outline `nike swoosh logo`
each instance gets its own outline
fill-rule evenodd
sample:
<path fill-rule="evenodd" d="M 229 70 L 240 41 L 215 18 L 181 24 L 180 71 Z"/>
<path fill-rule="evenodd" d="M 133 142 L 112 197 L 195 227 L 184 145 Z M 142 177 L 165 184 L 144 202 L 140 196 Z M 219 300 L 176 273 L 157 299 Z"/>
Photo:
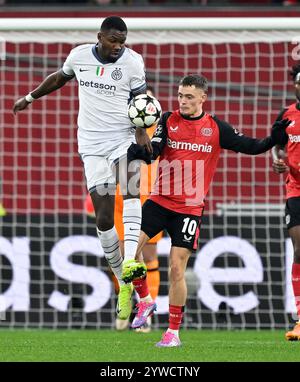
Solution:
<path fill-rule="evenodd" d="M 79 71 L 82 72 L 89 71 L 89 69 L 81 69 L 80 67 Z"/>
<path fill-rule="evenodd" d="M 129 230 L 132 231 L 136 231 L 140 229 L 135 229 L 130 227 Z"/>

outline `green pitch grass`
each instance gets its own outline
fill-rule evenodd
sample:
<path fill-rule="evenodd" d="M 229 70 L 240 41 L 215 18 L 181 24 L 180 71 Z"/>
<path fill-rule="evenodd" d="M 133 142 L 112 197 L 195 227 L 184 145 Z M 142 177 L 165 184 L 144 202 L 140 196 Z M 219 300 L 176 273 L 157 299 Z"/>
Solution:
<path fill-rule="evenodd" d="M 57 331 L 43 330 L 21 330 L 0 330 L 0 361 L 87 361 L 100 361 L 104 362 L 121 361 L 171 362 L 176 361 L 217 361 L 221 362 L 240 361 L 299 361 L 300 342 L 287 342 L 284 338 L 284 331 L 221 331 L 195 330 L 181 331 L 182 348 L 161 349 L 154 346 L 161 336 L 161 331 L 154 331 L 148 334 L 130 331 L 124 332 L 118 332 L 111 330 L 61 330 Z"/>

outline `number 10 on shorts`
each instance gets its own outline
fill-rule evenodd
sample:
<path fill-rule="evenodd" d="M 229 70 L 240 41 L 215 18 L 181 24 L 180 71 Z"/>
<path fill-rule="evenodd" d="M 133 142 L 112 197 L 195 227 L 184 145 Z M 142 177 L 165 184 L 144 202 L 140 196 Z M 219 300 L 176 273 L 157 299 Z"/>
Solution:
<path fill-rule="evenodd" d="M 183 218 L 184 225 L 183 223 L 182 233 L 191 235 L 192 237 L 195 233 L 198 225 L 196 221 L 188 217 L 187 216 L 184 220 Z"/>

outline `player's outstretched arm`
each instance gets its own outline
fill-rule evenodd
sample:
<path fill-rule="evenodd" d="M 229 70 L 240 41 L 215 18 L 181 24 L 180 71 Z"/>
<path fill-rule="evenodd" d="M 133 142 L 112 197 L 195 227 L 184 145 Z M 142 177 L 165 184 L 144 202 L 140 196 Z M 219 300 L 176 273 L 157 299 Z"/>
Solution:
<path fill-rule="evenodd" d="M 271 136 L 264 139 L 258 139 L 250 137 L 245 136 L 236 129 L 235 129 L 227 123 L 219 120 L 215 116 L 214 118 L 219 127 L 220 135 L 220 146 L 223 148 L 250 155 L 257 155 L 265 152 L 269 150 L 276 144 L 285 144 L 287 136 L 285 130 L 291 121 L 288 120 L 278 121 L 273 125 L 272 129 Z"/>
<path fill-rule="evenodd" d="M 47 77 L 44 80 L 39 86 L 30 93 L 16 101 L 13 107 L 13 113 L 15 114 L 20 111 L 26 109 L 33 101 L 33 100 L 37 99 L 58 89 L 65 85 L 65 83 L 69 81 L 72 77 L 67 77 L 63 74 L 61 70 L 51 74 Z"/>
<path fill-rule="evenodd" d="M 288 136 L 286 132 L 286 128 L 290 125 L 291 122 L 292 121 L 286 118 L 286 119 L 279 120 L 281 121 L 276 120 L 272 127 L 271 136 L 272 139 L 275 144 L 284 146 L 287 144 L 288 140 Z"/>

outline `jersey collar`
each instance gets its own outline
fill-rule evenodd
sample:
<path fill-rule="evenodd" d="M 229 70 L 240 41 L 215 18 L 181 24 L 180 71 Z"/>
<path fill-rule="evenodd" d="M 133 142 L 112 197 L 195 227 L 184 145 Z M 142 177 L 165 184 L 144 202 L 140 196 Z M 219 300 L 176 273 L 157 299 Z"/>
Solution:
<path fill-rule="evenodd" d="M 122 56 L 125 50 L 125 47 L 122 48 L 119 54 L 119 55 L 115 61 L 112 61 L 106 60 L 100 57 L 97 50 L 98 46 L 98 42 L 97 44 L 93 45 L 92 50 L 92 52 L 95 57 L 99 62 L 103 64 L 114 63 Z"/>
<path fill-rule="evenodd" d="M 192 118 L 194 117 L 185 116 L 180 113 L 181 117 L 187 120 L 193 121 L 196 120 L 200 120 L 205 114 L 205 112 L 203 111 L 200 116 L 196 117 Z"/>

